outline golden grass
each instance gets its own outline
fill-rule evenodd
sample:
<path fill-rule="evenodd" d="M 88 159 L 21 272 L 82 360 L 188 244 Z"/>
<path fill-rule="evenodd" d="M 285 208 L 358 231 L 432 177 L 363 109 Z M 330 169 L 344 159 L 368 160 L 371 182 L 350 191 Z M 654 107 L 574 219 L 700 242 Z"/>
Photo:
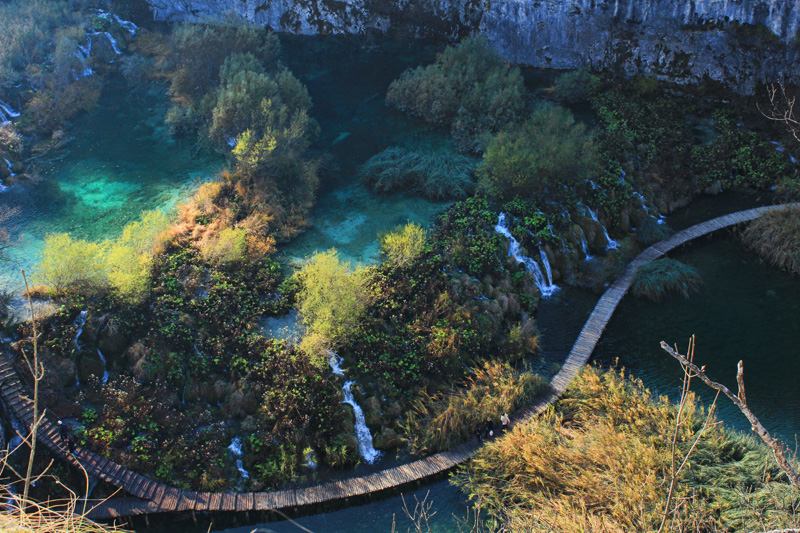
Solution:
<path fill-rule="evenodd" d="M 116 532 L 121 533 L 125 531 L 114 526 L 99 524 L 87 518 L 82 502 L 76 497 L 50 501 L 42 503 L 31 500 L 24 500 L 18 495 L 10 493 L 5 486 L 0 486 L 0 498 L 7 503 L 0 507 L 0 530 L 4 533 L 105 533 Z"/>
<path fill-rule="evenodd" d="M 765 213 L 758 219 L 749 224 L 742 234 L 744 243 L 774 265 L 800 275 L 800 207 L 794 206 L 789 206 L 784 208 Z"/>
<path fill-rule="evenodd" d="M 670 446 L 677 409 L 664 398 L 654 400 L 639 381 L 626 379 L 622 373 L 585 369 L 558 403 L 540 417 L 516 427 L 504 437 L 484 446 L 467 466 L 462 467 L 455 481 L 508 531 L 620 532 L 656 530 L 661 520 L 669 484 Z M 679 480 L 677 501 L 682 502 L 678 512 L 668 523 L 668 531 L 735 531 L 797 525 L 791 509 L 800 501 L 775 464 L 767 450 L 752 439 L 728 431 L 718 425 L 706 430 Z M 691 396 L 683 412 L 689 417 L 679 429 L 677 440 L 681 459 L 705 421 L 705 414 Z"/>
<path fill-rule="evenodd" d="M 423 392 L 414 405 L 414 410 L 407 415 L 405 426 L 407 437 L 414 453 L 425 454 L 440 451 L 473 438 L 475 426 L 490 417 L 498 424 L 500 415 L 506 412 L 511 413 L 517 408 L 530 402 L 547 385 L 539 376 L 528 372 L 520 372 L 513 369 L 506 363 L 488 362 L 471 377 L 464 388 L 431 396 Z"/>

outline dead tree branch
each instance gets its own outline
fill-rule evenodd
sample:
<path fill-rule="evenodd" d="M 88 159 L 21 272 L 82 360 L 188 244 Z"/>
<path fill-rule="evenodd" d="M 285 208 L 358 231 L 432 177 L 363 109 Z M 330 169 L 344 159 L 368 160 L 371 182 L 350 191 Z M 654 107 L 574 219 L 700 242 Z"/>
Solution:
<path fill-rule="evenodd" d="M 671 348 L 666 342 L 662 341 L 660 346 L 681 364 L 685 372 L 689 370 L 710 387 L 728 397 L 745 416 L 751 424 L 751 428 L 772 451 L 779 466 L 785 473 L 794 487 L 800 490 L 800 476 L 787 457 L 788 448 L 779 440 L 772 437 L 756 416 L 749 408 L 746 402 L 743 377 L 743 362 L 739 360 L 737 372 L 738 394 L 734 395 L 728 388 L 721 384 L 713 381 L 705 374 L 705 367 L 700 368 L 675 349 Z"/>
<path fill-rule="evenodd" d="M 770 104 L 768 110 L 759 109 L 763 116 L 770 120 L 784 123 L 788 130 L 799 143 L 800 141 L 800 119 L 795 114 L 796 96 L 790 95 L 787 91 L 782 80 L 778 85 L 770 84 L 767 89 Z"/>

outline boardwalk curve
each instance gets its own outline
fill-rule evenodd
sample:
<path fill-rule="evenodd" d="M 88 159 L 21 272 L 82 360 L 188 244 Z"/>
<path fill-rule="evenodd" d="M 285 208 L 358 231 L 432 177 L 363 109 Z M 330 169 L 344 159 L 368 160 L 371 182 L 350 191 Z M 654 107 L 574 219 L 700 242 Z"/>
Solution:
<path fill-rule="evenodd" d="M 97 503 L 88 514 L 94 519 L 104 519 L 178 511 L 264 511 L 296 508 L 336 501 L 402 486 L 449 470 L 470 458 L 479 448 L 474 441 L 443 452 L 402 465 L 363 476 L 323 483 L 315 486 L 267 492 L 236 493 L 232 492 L 216 493 L 181 490 L 142 476 L 81 447 L 76 455 L 69 454 L 58 436 L 55 424 L 46 418 L 38 430 L 39 440 L 58 457 L 76 467 L 83 467 L 88 474 L 122 489 L 133 497 L 117 498 Z M 766 212 L 782 208 L 785 204 L 751 209 L 715 218 L 678 232 L 671 237 L 649 247 L 632 260 L 624 272 L 601 296 L 575 342 L 563 366 L 550 383 L 546 391 L 531 404 L 514 413 L 514 420 L 520 422 L 537 415 L 558 399 L 590 357 L 611 316 L 631 285 L 638 267 L 687 242 L 720 229 L 756 219 Z M 0 394 L 10 408 L 28 428 L 33 422 L 32 403 L 7 357 L 0 357 Z"/>

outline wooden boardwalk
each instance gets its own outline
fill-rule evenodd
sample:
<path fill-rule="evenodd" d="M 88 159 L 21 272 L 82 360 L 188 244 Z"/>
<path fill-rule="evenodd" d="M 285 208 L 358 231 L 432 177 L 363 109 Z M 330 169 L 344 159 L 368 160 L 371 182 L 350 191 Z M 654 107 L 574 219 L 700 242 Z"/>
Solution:
<path fill-rule="evenodd" d="M 268 492 L 236 493 L 232 492 L 216 493 L 181 490 L 149 479 L 82 448 L 74 455 L 69 454 L 58 436 L 55 424 L 46 418 L 38 432 L 39 440 L 58 457 L 77 467 L 82 466 L 90 475 L 125 490 L 126 496 L 95 503 L 90 512 L 91 518 L 104 519 L 178 511 L 263 511 L 298 508 L 360 496 L 409 484 L 447 471 L 470 458 L 478 448 L 475 442 L 466 443 L 450 451 L 440 453 L 403 465 L 359 477 L 323 483 L 315 486 Z M 580 369 L 586 364 L 615 309 L 629 288 L 636 272 L 640 266 L 695 238 L 760 217 L 764 213 L 784 206 L 768 206 L 725 215 L 688 228 L 646 249 L 629 264 L 625 271 L 602 295 L 581 331 L 564 364 L 547 389 L 533 404 L 514 412 L 514 422 L 524 421 L 540 413 L 561 396 Z M 0 357 L 0 393 L 7 404 L 28 428 L 33 422 L 32 403 L 7 357 Z"/>

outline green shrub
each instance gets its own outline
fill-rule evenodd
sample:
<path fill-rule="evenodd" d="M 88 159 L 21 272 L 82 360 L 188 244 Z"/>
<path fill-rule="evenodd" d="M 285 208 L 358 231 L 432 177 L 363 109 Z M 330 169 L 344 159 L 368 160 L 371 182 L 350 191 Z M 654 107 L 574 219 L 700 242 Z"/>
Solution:
<path fill-rule="evenodd" d="M 320 366 L 327 364 L 327 359 L 321 354 L 335 343 L 347 340 L 356 330 L 358 324 L 365 315 L 369 301 L 365 287 L 365 273 L 360 270 L 351 271 L 349 262 L 340 262 L 336 249 L 314 254 L 297 274 L 300 284 L 300 288 L 297 294 L 297 307 L 302 321 L 306 328 L 306 334 L 300 344 L 301 349 L 313 357 Z"/>
<path fill-rule="evenodd" d="M 576 123 L 571 113 L 563 108 L 554 106 L 541 106 L 535 110 L 527 121 L 520 125 L 499 133 L 490 140 L 483 160 L 477 170 L 481 187 L 493 195 L 501 197 L 529 196 L 541 193 L 545 187 L 567 186 L 581 184 L 601 168 L 599 155 L 592 137 L 586 133 L 584 124 Z"/>
<path fill-rule="evenodd" d="M 403 191 L 408 190 L 421 192 L 424 196 L 437 199 L 448 198 L 464 198 L 473 192 L 475 185 L 473 175 L 475 164 L 471 158 L 462 155 L 445 152 L 421 152 L 393 146 L 373 156 L 360 169 L 360 175 L 379 192 Z"/>
<path fill-rule="evenodd" d="M 632 286 L 633 294 L 639 297 L 645 297 L 655 301 L 660 301 L 667 292 L 672 291 L 677 292 L 685 298 L 689 298 L 690 294 L 697 291 L 701 283 L 699 275 L 695 268 L 670 258 L 662 258 L 645 264 L 639 267 L 635 275 Z"/>
<path fill-rule="evenodd" d="M 414 262 L 425 250 L 427 238 L 427 231 L 421 226 L 410 221 L 409 223 L 379 237 L 380 248 L 388 263 L 401 267 L 407 266 Z"/>
<path fill-rule="evenodd" d="M 559 100 L 570 103 L 575 103 L 586 99 L 596 90 L 600 82 L 599 78 L 591 73 L 586 67 L 560 75 L 556 80 L 554 86 L 554 94 Z"/>
<path fill-rule="evenodd" d="M 646 246 L 648 246 L 665 239 L 671 236 L 675 232 L 666 224 L 659 224 L 657 220 L 648 216 L 639 225 L 636 232 L 636 238 L 638 242 Z"/>
<path fill-rule="evenodd" d="M 790 206 L 777 210 L 768 212 L 749 224 L 742 234 L 742 239 L 746 245 L 777 267 L 787 270 L 796 274 L 800 274 L 800 207 Z"/>
<path fill-rule="evenodd" d="M 520 70 L 506 65 L 484 37 L 473 37 L 463 40 L 457 47 L 449 47 L 442 53 L 434 64 L 408 71 L 390 85 L 387 95 L 387 103 L 438 126 L 449 126 L 462 149 L 479 152 L 484 148 L 487 133 L 495 132 L 514 122 L 525 106 L 524 99 L 525 90 Z"/>

